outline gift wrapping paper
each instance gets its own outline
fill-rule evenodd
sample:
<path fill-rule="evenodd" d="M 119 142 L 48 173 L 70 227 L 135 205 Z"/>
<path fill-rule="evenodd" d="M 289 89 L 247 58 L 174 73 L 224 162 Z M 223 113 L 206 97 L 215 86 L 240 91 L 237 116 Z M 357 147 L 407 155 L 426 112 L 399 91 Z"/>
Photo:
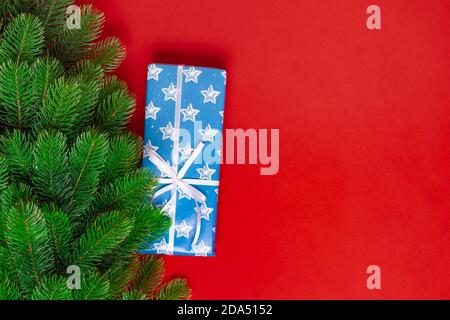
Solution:
<path fill-rule="evenodd" d="M 164 214 L 171 218 L 172 225 L 168 233 L 154 243 L 149 243 L 143 253 L 178 255 L 214 256 L 214 243 L 216 224 L 220 166 L 226 75 L 224 70 L 212 68 L 179 65 L 151 64 L 148 66 L 143 166 L 149 168 L 160 180 L 151 200 L 154 205 L 162 210 Z"/>

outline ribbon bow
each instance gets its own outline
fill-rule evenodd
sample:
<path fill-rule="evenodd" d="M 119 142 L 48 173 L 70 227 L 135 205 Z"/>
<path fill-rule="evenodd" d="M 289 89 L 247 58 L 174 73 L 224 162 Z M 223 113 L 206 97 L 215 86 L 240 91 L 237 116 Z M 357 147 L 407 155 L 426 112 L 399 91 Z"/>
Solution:
<path fill-rule="evenodd" d="M 171 199 L 163 206 L 162 211 L 167 210 L 168 206 L 176 200 L 176 193 L 177 189 L 181 190 L 182 192 L 195 201 L 197 215 L 196 232 L 192 242 L 192 246 L 196 245 L 200 233 L 201 225 L 201 210 L 198 203 L 205 203 L 207 197 L 200 190 L 192 185 L 218 186 L 219 182 L 216 180 L 186 179 L 184 177 L 187 171 L 191 166 L 193 162 L 201 152 L 205 144 L 201 141 L 194 150 L 180 170 L 177 172 L 176 167 L 175 169 L 156 152 L 152 149 L 148 150 L 148 159 L 168 178 L 159 178 L 159 184 L 168 184 L 154 193 L 153 198 L 156 198 L 167 192 L 172 192 Z"/>

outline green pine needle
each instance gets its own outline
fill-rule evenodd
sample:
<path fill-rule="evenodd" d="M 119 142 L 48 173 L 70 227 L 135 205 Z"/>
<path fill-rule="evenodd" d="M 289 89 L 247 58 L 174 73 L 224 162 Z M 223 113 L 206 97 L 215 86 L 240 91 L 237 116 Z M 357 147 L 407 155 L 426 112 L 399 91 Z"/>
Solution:
<path fill-rule="evenodd" d="M 63 76 L 64 70 L 60 62 L 54 58 L 50 57 L 43 58 L 38 58 L 34 64 L 34 73 L 35 81 L 34 85 L 35 89 L 35 95 L 40 106 L 43 100 L 47 99 L 47 96 L 50 84 L 54 84 L 55 80 Z"/>
<path fill-rule="evenodd" d="M 73 244 L 74 240 L 73 235 L 73 228 L 69 218 L 65 213 L 59 210 L 54 206 L 47 208 L 43 208 L 44 217 L 51 236 L 51 241 L 50 241 L 54 255 L 56 265 L 58 270 L 61 270 L 68 265 L 67 264 L 70 259 L 70 254 Z"/>
<path fill-rule="evenodd" d="M 125 58 L 126 54 L 126 50 L 118 38 L 114 37 L 109 37 L 97 43 L 92 47 L 91 59 L 102 67 L 105 72 L 111 72 L 118 68 L 121 63 Z"/>
<path fill-rule="evenodd" d="M 48 44 L 52 41 L 58 36 L 62 29 L 65 22 L 66 11 L 67 7 L 74 2 L 71 0 L 44 0 L 34 12 L 41 20 L 45 30 L 45 37 Z"/>
<path fill-rule="evenodd" d="M 75 217 L 83 214 L 90 207 L 99 182 L 99 178 L 101 173 L 108 150 L 108 145 L 106 136 L 92 131 L 86 131 L 79 136 L 72 147 L 69 157 L 69 170 L 71 182 L 71 189 L 69 193 L 70 202 L 66 209 L 69 214 Z"/>
<path fill-rule="evenodd" d="M 44 45 L 44 29 L 40 20 L 36 17 L 26 14 L 21 14 L 15 18 L 6 26 L 0 48 L 0 59 L 4 60 L 9 59 L 13 59 L 17 61 L 31 61 L 38 57 L 42 53 Z"/>
<path fill-rule="evenodd" d="M 50 235 L 41 211 L 35 205 L 29 204 L 20 204 L 13 208 L 7 218 L 6 225 L 6 240 L 12 250 L 17 253 L 13 257 L 14 265 L 17 272 L 21 279 L 21 289 L 26 296 L 30 296 L 35 286 L 39 284 L 43 277 L 54 269 L 54 259 L 51 252 L 50 241 Z"/>
<path fill-rule="evenodd" d="M 47 129 L 49 128 L 58 130 L 67 135 L 69 135 L 73 132 L 72 130 L 78 115 L 78 106 L 81 96 L 81 91 L 77 83 L 65 80 L 63 78 L 59 78 L 49 86 L 48 93 L 43 100 L 42 108 L 40 111 L 41 116 L 38 120 L 38 129 Z"/>
<path fill-rule="evenodd" d="M 15 130 L 11 132 L 4 135 L 0 140 L 0 146 L 3 154 L 6 156 L 8 169 L 10 175 L 24 181 L 28 181 L 32 173 L 32 148 L 29 139 L 25 133 L 19 130 Z"/>
<path fill-rule="evenodd" d="M 191 292 L 189 288 L 185 279 L 180 279 L 176 278 L 161 286 L 157 292 L 155 296 L 155 300 L 186 300 L 190 298 Z"/>
<path fill-rule="evenodd" d="M 105 165 L 104 173 L 101 180 L 103 185 L 107 185 L 116 179 L 137 168 L 141 158 L 143 142 L 141 138 L 129 132 L 128 133 L 116 135 L 110 138 L 110 148 Z"/>
<path fill-rule="evenodd" d="M 117 211 L 102 215 L 96 218 L 91 225 L 81 237 L 78 244 L 73 258 L 74 264 L 78 265 L 83 270 L 89 270 L 97 263 L 101 261 L 102 257 L 111 252 L 122 242 L 126 239 L 133 227 L 134 221 L 133 219 L 126 216 L 120 212 Z"/>
<path fill-rule="evenodd" d="M 90 5 L 84 5 L 81 9 L 81 22 L 80 29 L 69 29 L 65 23 L 63 26 L 63 30 L 53 42 L 52 45 L 52 51 L 53 55 L 58 57 L 65 65 L 71 65 L 87 56 L 91 49 L 95 40 L 97 40 L 102 30 L 104 22 L 104 17 L 103 13 L 97 11 Z"/>
<path fill-rule="evenodd" d="M 154 290 L 161 285 L 162 280 L 164 271 L 164 261 L 158 256 L 147 255 L 142 257 L 140 263 L 140 267 L 130 287 L 132 291 L 141 292 L 148 296 Z"/>
<path fill-rule="evenodd" d="M 123 130 L 130 119 L 134 110 L 136 102 L 134 97 L 129 94 L 127 90 L 120 89 L 113 92 L 104 99 L 100 100 L 95 119 L 98 127 L 111 134 L 116 134 Z"/>
<path fill-rule="evenodd" d="M 7 159 L 5 156 L 1 155 L 0 156 L 0 192 L 4 189 L 6 188 L 8 181 L 8 174 Z"/>
<path fill-rule="evenodd" d="M 31 296 L 31 300 L 71 300 L 72 296 L 72 292 L 68 289 L 66 281 L 68 280 L 65 277 L 56 275 L 54 275 L 41 279 L 41 280 L 34 290 Z"/>
<path fill-rule="evenodd" d="M 110 299 L 110 287 L 109 282 L 106 277 L 102 276 L 97 273 L 88 273 L 83 275 L 81 279 L 82 282 L 80 290 L 73 290 L 73 300 L 89 300 Z"/>
<path fill-rule="evenodd" d="M 52 132 L 42 131 L 39 135 L 35 144 L 34 151 L 34 159 L 33 164 L 34 172 L 32 178 L 33 185 L 40 198 L 45 201 L 54 201 L 61 204 L 66 198 L 67 194 L 67 188 L 69 184 L 69 174 L 67 164 L 66 138 L 61 132 Z"/>
<path fill-rule="evenodd" d="M 0 120 L 3 126 L 14 128 L 27 128 L 32 125 L 35 114 L 36 97 L 34 95 L 34 84 L 33 69 L 26 63 L 13 62 L 12 60 L 8 60 L 0 65 Z"/>
<path fill-rule="evenodd" d="M 149 197 L 157 182 L 146 169 L 140 169 L 143 142 L 141 138 L 129 132 L 126 127 L 134 111 L 136 102 L 125 83 L 112 73 L 125 58 L 125 48 L 117 38 L 111 37 L 98 42 L 104 23 L 104 15 L 88 4 L 81 7 L 81 29 L 68 29 L 66 10 L 73 0 L 1 0 L 0 5 L 0 299 L 66 300 L 117 299 L 131 300 L 152 299 L 184 299 L 189 297 L 191 291 L 183 280 L 177 279 L 162 285 L 163 264 L 161 258 L 149 255 L 141 257 L 136 253 L 153 242 L 169 229 L 172 221 L 151 205 Z M 67 284 L 67 269 L 71 264 L 81 267 L 80 289 L 68 289 Z"/>
<path fill-rule="evenodd" d="M 125 176 L 118 178 L 112 183 L 103 189 L 103 191 L 95 201 L 95 212 L 99 214 L 113 210 L 126 210 L 133 211 L 141 205 L 142 201 L 145 197 L 150 195 L 152 184 L 154 184 L 153 178 L 147 169 L 136 169 L 136 170 L 126 174 Z"/>

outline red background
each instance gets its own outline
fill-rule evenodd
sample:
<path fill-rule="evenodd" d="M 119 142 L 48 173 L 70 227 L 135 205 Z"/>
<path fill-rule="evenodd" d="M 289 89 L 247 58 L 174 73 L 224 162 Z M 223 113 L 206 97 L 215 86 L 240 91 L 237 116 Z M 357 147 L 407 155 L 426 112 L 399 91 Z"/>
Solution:
<path fill-rule="evenodd" d="M 143 135 L 147 63 L 153 62 L 189 64 L 227 68 L 228 74 L 224 128 L 280 128 L 280 172 L 274 176 L 261 176 L 256 165 L 222 165 L 216 254 L 215 258 L 167 257 L 168 276 L 186 276 L 192 288 L 194 299 L 234 298 L 239 299 L 306 299 L 450 298 L 450 165 L 449 59 L 450 1 L 403 0 L 375 1 L 382 9 L 382 31 L 371 31 L 366 28 L 366 9 L 373 1 L 297 0 L 197 0 L 193 1 L 177 0 L 90 0 L 107 15 L 105 34 L 119 36 L 128 49 L 127 58 L 118 72 L 137 96 L 138 107 L 130 128 Z M 380 265 L 382 273 L 382 289 L 370 291 L 366 286 L 366 267 L 372 264 Z"/>

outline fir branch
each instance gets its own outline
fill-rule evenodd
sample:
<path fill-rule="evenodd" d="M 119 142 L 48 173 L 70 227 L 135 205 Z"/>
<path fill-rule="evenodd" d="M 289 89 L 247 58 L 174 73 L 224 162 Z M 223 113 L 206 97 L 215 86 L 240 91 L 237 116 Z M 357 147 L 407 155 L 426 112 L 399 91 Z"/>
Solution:
<path fill-rule="evenodd" d="M 126 83 L 119 79 L 117 76 L 113 75 L 106 75 L 103 80 L 101 84 L 101 89 L 99 95 L 99 101 L 103 101 L 104 100 L 113 93 L 117 91 L 127 91 L 128 89 Z"/>
<path fill-rule="evenodd" d="M 35 202 L 36 200 L 34 193 L 30 186 L 26 184 L 21 182 L 14 181 L 8 185 L 0 195 L 0 212 L 3 212 L 5 214 L 20 202 Z M 0 227 L 5 225 L 3 223 Z"/>
<path fill-rule="evenodd" d="M 54 58 L 46 56 L 46 57 L 37 59 L 33 66 L 35 80 L 34 84 L 35 88 L 34 91 L 39 105 L 42 105 L 42 100 L 47 99 L 47 95 L 50 84 L 54 83 L 56 79 L 62 77 L 64 71 L 62 66 L 60 62 Z"/>
<path fill-rule="evenodd" d="M 6 126 L 14 128 L 26 128 L 31 126 L 35 113 L 35 97 L 33 93 L 34 84 L 33 69 L 26 63 L 18 63 L 8 60 L 0 66 L 0 119 L 2 126 Z"/>
<path fill-rule="evenodd" d="M 138 165 L 141 158 L 143 142 L 141 138 L 129 132 L 113 136 L 110 140 L 110 149 L 102 176 L 102 185 L 106 185 L 118 178 L 135 169 Z"/>
<path fill-rule="evenodd" d="M 12 59 L 18 61 L 32 61 L 39 56 L 43 52 L 44 42 L 44 30 L 42 24 L 38 18 L 28 14 L 21 14 L 12 20 L 5 28 L 0 48 L 0 60 Z"/>
<path fill-rule="evenodd" d="M 94 194 L 97 190 L 99 179 L 105 160 L 108 150 L 108 145 L 106 136 L 92 131 L 88 131 L 81 134 L 77 139 L 72 147 L 69 157 L 69 168 L 71 183 L 71 189 L 69 194 L 70 202 L 66 206 L 66 210 L 73 218 L 82 214 L 90 207 Z"/>
<path fill-rule="evenodd" d="M 141 257 L 140 262 L 140 267 L 133 281 L 130 286 L 130 290 L 136 292 L 140 292 L 146 295 L 150 295 L 156 288 L 160 286 L 163 278 L 164 270 L 164 262 L 162 258 L 157 256 L 150 255 L 146 255 Z"/>
<path fill-rule="evenodd" d="M 77 125 L 74 129 L 74 133 L 80 133 L 91 125 L 93 115 L 98 98 L 101 80 L 103 76 L 103 71 L 99 66 L 85 60 L 78 64 L 71 74 L 71 79 L 77 82 L 81 91 L 80 101 L 77 108 L 78 112 L 77 117 Z"/>
<path fill-rule="evenodd" d="M 19 2 L 16 0 L 4 0 L 0 2 L 0 16 L 6 18 L 17 15 L 20 11 Z"/>
<path fill-rule="evenodd" d="M 35 286 L 38 285 L 43 277 L 54 269 L 54 261 L 49 243 L 50 237 L 45 221 L 41 212 L 34 204 L 19 204 L 11 210 L 7 217 L 6 230 L 5 236 L 13 254 L 14 265 L 20 280 L 20 286 L 23 292 L 26 296 L 30 296 Z"/>
<path fill-rule="evenodd" d="M 94 10 L 91 5 L 84 5 L 81 9 L 81 21 L 80 29 L 69 29 L 65 24 L 62 33 L 53 41 L 51 51 L 53 55 L 58 57 L 64 64 L 69 66 L 74 64 L 79 60 L 87 56 L 94 42 L 99 36 L 102 30 L 104 22 L 104 17 L 103 13 Z"/>
<path fill-rule="evenodd" d="M 67 188 L 69 184 L 69 174 L 67 164 L 66 137 L 61 133 L 53 131 L 49 132 L 43 130 L 39 135 L 35 144 L 34 151 L 34 156 L 33 163 L 34 173 L 32 177 L 33 186 L 41 200 L 46 201 L 53 201 L 57 203 L 61 203 L 66 199 L 67 193 Z"/>
<path fill-rule="evenodd" d="M 70 254 L 73 242 L 73 230 L 72 225 L 69 218 L 66 214 L 59 210 L 54 206 L 44 207 L 42 211 L 43 211 L 45 220 L 50 233 L 51 239 L 51 244 L 55 258 L 55 262 L 57 270 L 62 270 L 66 267 L 68 262 L 70 258 Z"/>
<path fill-rule="evenodd" d="M 104 72 L 100 66 L 88 60 L 80 60 L 69 72 L 70 76 L 78 79 L 82 78 L 87 82 L 93 81 L 101 83 L 104 76 Z"/>
<path fill-rule="evenodd" d="M 0 155 L 0 193 L 5 189 L 8 183 L 8 173 L 7 160 L 4 155 Z"/>
<path fill-rule="evenodd" d="M 134 220 L 121 212 L 116 211 L 97 217 L 86 231 L 81 237 L 75 250 L 73 261 L 77 265 L 83 270 L 89 270 L 107 254 L 113 251 L 128 235 L 133 228 Z"/>
<path fill-rule="evenodd" d="M 129 94 L 127 90 L 120 89 L 113 92 L 102 100 L 100 99 L 95 119 L 96 124 L 100 129 L 112 134 L 116 134 L 123 130 L 130 119 L 134 110 L 136 102 L 134 97 Z"/>
<path fill-rule="evenodd" d="M 31 300 L 72 300 L 72 292 L 68 288 L 66 282 L 66 278 L 62 276 L 55 275 L 51 275 L 51 276 L 41 279 L 39 283 L 33 291 L 31 296 Z"/>
<path fill-rule="evenodd" d="M 21 299 L 22 295 L 21 296 L 20 290 L 16 285 L 9 277 L 7 274 L 3 273 L 1 274 L 0 275 L 0 300 L 17 300 Z"/>
<path fill-rule="evenodd" d="M 49 128 L 55 129 L 60 131 L 66 135 L 73 133 L 72 129 L 78 114 L 78 105 L 80 101 L 81 91 L 77 83 L 76 83 L 60 78 L 50 85 L 48 89 L 48 93 L 43 100 L 42 108 L 41 108 L 37 126 L 38 129 Z"/>
<path fill-rule="evenodd" d="M 96 43 L 93 47 L 90 55 L 90 59 L 102 67 L 102 68 L 106 73 L 111 72 L 118 68 L 119 66 L 125 58 L 126 54 L 126 50 L 118 38 L 114 37 L 109 37 L 105 39 Z"/>
<path fill-rule="evenodd" d="M 63 28 L 63 26 L 66 22 L 66 13 L 67 7 L 74 2 L 71 0 L 44 0 L 42 4 L 41 4 L 34 10 L 34 14 L 41 20 L 45 30 L 45 37 L 48 43 L 52 42 L 55 38 L 60 33 Z"/>
<path fill-rule="evenodd" d="M 123 292 L 127 292 L 129 284 L 131 283 L 137 273 L 140 266 L 138 255 L 134 254 L 130 259 L 126 261 L 128 264 L 121 262 L 116 261 L 106 273 L 107 273 L 110 284 L 110 291 L 114 298 L 120 298 Z"/>
<path fill-rule="evenodd" d="M 186 280 L 182 279 L 176 278 L 162 285 L 159 289 L 154 297 L 157 300 L 185 300 L 189 299 L 191 295 L 191 291 L 187 284 Z"/>
<path fill-rule="evenodd" d="M 73 300 L 95 300 L 106 299 L 110 298 L 109 289 L 109 282 L 107 278 L 97 273 L 92 272 L 90 273 L 83 273 L 81 278 L 82 284 L 80 290 L 73 290 Z"/>
<path fill-rule="evenodd" d="M 102 193 L 96 198 L 95 205 L 95 214 L 101 214 L 113 210 L 117 210 L 132 211 L 141 205 L 143 199 L 149 196 L 153 186 L 155 185 L 155 181 L 148 170 L 149 169 L 136 169 L 122 177 L 118 178 L 112 183 L 103 189 Z"/>
<path fill-rule="evenodd" d="M 127 238 L 122 242 L 120 246 L 107 256 L 103 263 L 106 266 L 116 263 L 122 263 L 133 257 L 136 251 L 143 249 L 150 243 L 152 243 L 168 231 L 171 225 L 171 220 L 166 216 L 162 214 L 160 210 L 155 208 L 148 203 L 144 203 L 134 214 L 135 221 L 134 226 Z"/>
<path fill-rule="evenodd" d="M 11 132 L 6 134 L 1 138 L 0 142 L 0 146 L 3 153 L 7 160 L 7 164 L 10 176 L 21 179 L 21 180 L 28 181 L 31 176 L 32 172 L 32 148 L 29 139 L 25 133 L 19 130 L 15 130 Z"/>

